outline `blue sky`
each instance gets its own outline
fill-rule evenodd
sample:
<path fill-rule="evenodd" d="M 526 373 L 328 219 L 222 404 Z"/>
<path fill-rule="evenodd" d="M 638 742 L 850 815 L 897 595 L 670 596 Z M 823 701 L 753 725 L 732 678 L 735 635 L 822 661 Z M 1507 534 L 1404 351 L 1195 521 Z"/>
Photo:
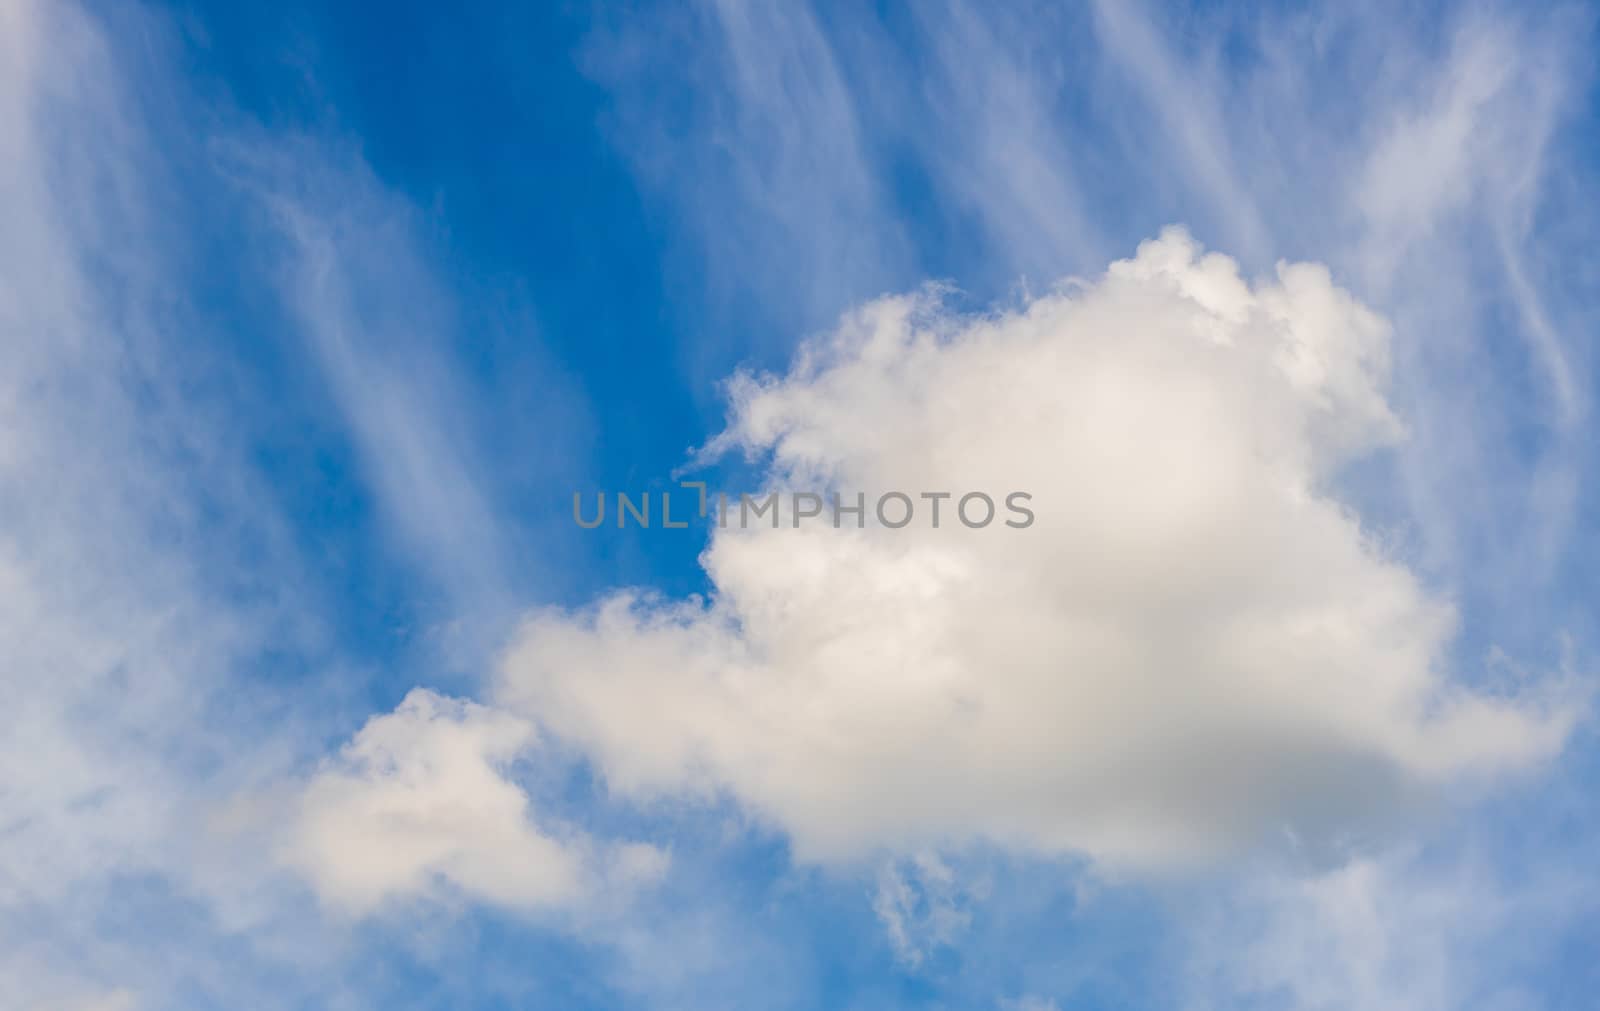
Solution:
<path fill-rule="evenodd" d="M 317 1008 L 1578 1009 L 1600 989 L 1594 742 L 1596 497 L 1595 11 L 1582 4 L 666 4 L 15 3 L 0 6 L 0 666 L 0 1006 L 34 1009 Z M 1032 528 L 580 529 L 573 494 L 663 494 L 695 478 L 723 490 L 1029 490 L 1039 516 Z"/>

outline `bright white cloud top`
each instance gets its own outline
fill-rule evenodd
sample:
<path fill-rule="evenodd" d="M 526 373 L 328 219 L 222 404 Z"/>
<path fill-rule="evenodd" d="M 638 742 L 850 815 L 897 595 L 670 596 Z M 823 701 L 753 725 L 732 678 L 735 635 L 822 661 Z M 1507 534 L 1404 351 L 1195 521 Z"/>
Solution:
<path fill-rule="evenodd" d="M 1109 864 L 1162 865 L 1214 858 L 1284 829 L 1315 842 L 1361 827 L 1416 790 L 1458 774 L 1516 767 L 1558 750 L 1576 710 L 1557 684 L 1529 685 L 1516 695 L 1475 694 L 1444 666 L 1455 616 L 1334 493 L 1339 466 L 1404 437 L 1385 397 L 1390 329 L 1313 264 L 1281 264 L 1275 277 L 1248 284 L 1231 261 L 1171 229 L 1091 282 L 1076 282 L 1006 313 L 974 318 L 945 312 L 935 293 L 879 300 L 853 313 L 781 378 L 736 378 L 731 426 L 716 445 L 770 455 L 772 488 L 1030 491 L 1038 521 L 1027 529 L 819 524 L 718 530 L 702 561 L 716 588 L 708 602 L 619 593 L 578 614 L 547 610 L 528 621 L 503 666 L 496 698 L 591 754 L 613 789 L 632 796 L 725 790 L 790 834 L 801 859 L 833 859 L 975 837 L 1038 852 L 1087 854 Z"/>

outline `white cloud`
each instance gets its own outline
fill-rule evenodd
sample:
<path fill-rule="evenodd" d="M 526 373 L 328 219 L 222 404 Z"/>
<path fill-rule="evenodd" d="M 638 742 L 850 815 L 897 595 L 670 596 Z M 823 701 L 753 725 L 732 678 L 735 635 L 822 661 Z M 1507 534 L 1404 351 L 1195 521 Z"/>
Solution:
<path fill-rule="evenodd" d="M 970 925 L 971 915 L 966 907 L 967 893 L 958 881 L 955 871 L 935 853 L 926 850 L 903 860 L 888 860 L 879 870 L 873 905 L 898 959 L 907 966 L 918 967 L 934 949 L 951 944 Z"/>
<path fill-rule="evenodd" d="M 581 897 L 607 869 L 592 864 L 597 856 L 605 856 L 612 876 L 625 885 L 655 877 L 663 869 L 664 855 L 643 844 L 623 845 L 607 856 L 579 835 L 547 833 L 532 821 L 529 797 L 509 776 L 506 768 L 533 743 L 533 727 L 516 716 L 415 688 L 392 713 L 374 717 L 310 780 L 299 799 L 296 822 L 286 838 L 282 858 L 305 875 L 325 902 L 357 915 L 371 912 L 394 897 L 441 896 L 451 888 L 474 899 L 519 908 L 564 906 Z"/>
<path fill-rule="evenodd" d="M 703 558 L 716 590 L 710 600 L 665 601 L 623 591 L 580 613 L 545 611 L 530 618 L 502 667 L 497 698 L 587 750 L 617 792 L 639 795 L 724 789 L 790 833 L 801 858 L 826 859 L 977 837 L 1047 853 L 1085 852 L 1112 864 L 1179 864 L 1229 852 L 1283 828 L 1317 842 L 1363 827 L 1416 790 L 1460 773 L 1516 767 L 1559 749 L 1574 710 L 1536 683 L 1520 699 L 1472 695 L 1442 669 L 1455 617 L 1329 490 L 1341 465 L 1403 436 L 1385 400 L 1389 328 L 1310 264 L 1280 265 L 1276 277 L 1247 285 L 1231 262 L 1172 230 L 1105 274 L 996 317 L 952 317 L 929 296 L 882 299 L 850 315 L 835 335 L 806 349 L 788 377 L 734 381 L 732 425 L 716 445 L 770 454 L 773 487 L 1033 494 L 1037 523 L 1026 530 L 926 526 L 719 530 Z"/>
<path fill-rule="evenodd" d="M 1577 4 L 1539 12 L 1498 0 L 1444 6 L 1429 18 L 1396 18 L 1384 4 L 1316 3 L 1268 13 L 1232 5 L 975 5 L 949 0 L 903 18 L 865 9 L 809 19 L 821 32 L 830 94 L 844 87 L 845 101 L 793 102 L 783 145 L 759 143 L 713 115 L 657 116 L 668 90 L 605 74 L 628 123 L 653 138 L 639 174 L 673 192 L 678 209 L 708 233 L 736 230 L 741 243 L 710 248 L 709 275 L 736 278 L 774 312 L 733 332 L 815 329 L 814 314 L 795 324 L 798 291 L 832 311 L 888 284 L 908 285 L 923 274 L 952 275 L 983 299 L 1017 282 L 1092 270 L 1164 221 L 1181 220 L 1260 271 L 1282 255 L 1323 261 L 1398 326 L 1394 403 L 1404 404 L 1412 440 L 1362 479 L 1361 502 L 1392 517 L 1418 549 L 1418 569 L 1457 586 L 1482 638 L 1547 656 L 1560 630 L 1588 631 L 1589 615 L 1560 588 L 1592 555 L 1575 505 L 1594 462 L 1585 439 L 1596 315 L 1584 279 L 1595 229 L 1593 167 L 1580 153 L 1592 132 L 1593 14 Z M 844 188 L 863 195 L 842 215 L 805 201 L 706 201 L 708 171 L 731 177 L 802 180 L 805 194 Z M 615 50 L 621 66 L 680 65 L 670 53 L 721 53 L 730 41 L 705 17 L 677 47 L 657 48 L 657 24 L 633 21 Z M 696 68 L 684 105 L 724 110 L 736 79 L 714 58 Z M 743 62 L 784 66 L 797 32 L 745 33 Z M 867 270 L 856 257 L 799 258 L 798 251 L 855 249 L 872 236 L 912 236 L 912 253 L 885 242 Z M 859 188 L 863 171 L 894 184 Z M 651 167 L 692 167 L 666 179 Z M 789 81 L 778 96 L 809 93 Z M 898 172 L 902 152 L 916 172 Z M 658 124 L 684 127 L 668 138 Z"/>

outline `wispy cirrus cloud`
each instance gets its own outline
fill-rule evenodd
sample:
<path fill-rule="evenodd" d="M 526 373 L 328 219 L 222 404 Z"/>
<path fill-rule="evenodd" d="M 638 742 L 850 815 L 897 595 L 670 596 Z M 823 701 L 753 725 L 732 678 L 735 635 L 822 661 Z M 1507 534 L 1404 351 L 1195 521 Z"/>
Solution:
<path fill-rule="evenodd" d="M 416 563 L 437 584 L 430 614 L 443 622 L 463 611 L 492 624 L 507 529 L 473 471 L 443 354 L 428 355 L 426 327 L 447 328 L 447 299 L 413 249 L 413 220 L 343 145 L 305 133 L 264 131 L 216 96 L 195 93 L 174 69 L 183 38 L 159 11 L 21 2 L 0 10 L 0 208 L 0 419 L 0 676 L 12 701 L 0 723 L 0 832 L 0 1002 L 9 1007 L 175 1007 L 194 1002 L 271 1002 L 264 980 L 292 965 L 301 991 L 345 1000 L 344 984 L 322 972 L 347 937 L 307 908 L 302 880 L 272 865 L 281 787 L 307 770 L 313 801 L 344 782 L 314 773 L 328 734 L 357 727 L 370 657 L 329 625 L 343 604 L 262 458 L 292 445 L 293 426 L 314 427 L 271 381 L 298 383 L 306 371 L 263 379 L 274 357 L 302 354 L 274 325 L 286 318 L 300 327 L 370 464 L 371 485 Z M 521 788 L 506 782 L 495 794 L 488 760 L 440 768 L 431 782 L 471 810 L 451 771 L 491 786 L 485 826 Z M 467 715 L 438 724 L 443 745 L 399 756 L 424 767 L 481 727 Z M 421 857 L 406 884 L 435 866 Z M 519 853 L 544 839 L 530 827 Z M 559 846 L 536 851 L 559 865 Z"/>
<path fill-rule="evenodd" d="M 261 502 L 262 486 L 233 462 L 241 447 L 218 421 L 214 361 L 175 353 L 176 333 L 201 324 L 201 314 L 167 282 L 194 267 L 192 236 L 181 231 L 180 163 L 155 140 L 163 116 L 122 85 L 135 57 L 111 45 L 102 26 L 72 5 L 6 5 L 0 135 L 6 148 L 0 183 L 4 214 L 0 371 L 6 426 L 0 461 L 0 627 L 7 645 L 0 670 L 10 698 L 0 739 L 0 788 L 4 809 L 0 934 L 16 955 L 0 969 L 0 1000 L 19 1008 L 77 1001 L 131 1007 L 146 979 L 126 978 L 138 940 L 99 929 L 113 911 L 187 901 L 210 886 L 185 870 L 205 861 L 206 839 L 186 828 L 203 822 L 208 806 L 276 766 L 294 737 L 267 740 L 233 705 L 249 697 L 265 712 L 283 711 L 282 700 L 238 673 L 274 639 L 311 638 L 281 596 L 300 581 L 281 524 Z M 203 559 L 242 558 L 253 549 L 282 560 L 270 570 L 218 570 Z M 161 880 L 158 899 L 123 887 L 128 880 Z"/>

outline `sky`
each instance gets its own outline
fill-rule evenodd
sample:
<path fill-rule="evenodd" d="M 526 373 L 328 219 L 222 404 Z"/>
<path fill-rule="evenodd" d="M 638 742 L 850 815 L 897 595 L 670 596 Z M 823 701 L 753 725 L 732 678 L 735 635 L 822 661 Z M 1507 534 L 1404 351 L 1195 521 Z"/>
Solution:
<path fill-rule="evenodd" d="M 513 4 L 0 0 L 0 903 L 0 1007 L 60 1011 L 369 1008 L 1578 1011 L 1600 993 L 1600 753 L 1592 708 L 1600 676 L 1600 443 L 1592 438 L 1600 332 L 1598 11 L 1586 4 L 1295 2 Z M 649 526 L 623 513 L 618 495 L 655 506 Z M 777 520 L 740 512 L 773 494 Z"/>

